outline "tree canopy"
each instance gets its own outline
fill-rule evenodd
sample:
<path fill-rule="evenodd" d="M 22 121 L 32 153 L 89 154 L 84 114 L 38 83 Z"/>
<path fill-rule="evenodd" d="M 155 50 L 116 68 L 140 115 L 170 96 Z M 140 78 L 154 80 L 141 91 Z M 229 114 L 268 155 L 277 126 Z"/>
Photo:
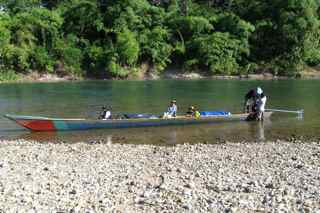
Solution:
<path fill-rule="evenodd" d="M 307 65 L 314 66 L 320 63 L 319 1 L 313 0 L 133 0 L 13 0 L 9 1 L 0 0 L 0 73 L 56 72 L 58 69 L 68 73 L 81 76 L 109 77 L 124 78 L 139 71 L 142 64 L 148 64 L 153 71 L 160 72 L 169 67 L 178 68 L 182 71 L 189 70 L 205 72 L 209 74 L 228 74 L 235 75 L 268 71 L 278 75 L 294 76 Z"/>

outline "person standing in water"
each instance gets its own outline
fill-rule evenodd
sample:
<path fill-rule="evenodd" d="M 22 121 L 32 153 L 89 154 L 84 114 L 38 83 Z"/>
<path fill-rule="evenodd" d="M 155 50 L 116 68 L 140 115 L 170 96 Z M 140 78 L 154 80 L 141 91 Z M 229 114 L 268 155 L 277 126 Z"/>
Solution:
<path fill-rule="evenodd" d="M 255 111 L 254 106 L 257 98 L 258 98 L 257 94 L 257 90 L 256 89 L 252 89 L 245 95 L 244 108 L 244 113 L 250 113 Z"/>
<path fill-rule="evenodd" d="M 265 110 L 265 107 L 267 99 L 263 91 L 260 87 L 255 88 L 257 89 L 251 89 L 245 96 L 245 104 L 244 111 L 245 113 L 249 113 L 249 115 L 247 118 L 247 120 L 263 120 L 263 114 Z"/>
<path fill-rule="evenodd" d="M 264 116 L 265 106 L 267 101 L 267 97 L 265 95 L 263 91 L 259 86 L 257 89 L 257 93 L 258 97 L 256 101 L 257 120 L 263 120 Z"/>

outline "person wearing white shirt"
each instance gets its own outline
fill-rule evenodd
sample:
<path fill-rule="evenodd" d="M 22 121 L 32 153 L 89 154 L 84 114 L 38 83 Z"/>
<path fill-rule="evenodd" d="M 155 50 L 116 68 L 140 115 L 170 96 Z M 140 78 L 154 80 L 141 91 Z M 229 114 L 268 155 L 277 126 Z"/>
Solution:
<path fill-rule="evenodd" d="M 99 117 L 100 119 L 104 120 L 111 119 L 112 116 L 110 108 L 107 109 L 104 105 L 102 108 L 102 111 Z"/>
<path fill-rule="evenodd" d="M 108 109 L 105 113 L 104 120 L 109 119 L 111 119 L 111 111 L 109 110 Z"/>
<path fill-rule="evenodd" d="M 172 100 L 170 103 L 170 104 L 168 108 L 167 112 L 165 112 L 163 118 L 173 118 L 177 116 L 177 107 L 176 100 Z"/>
<path fill-rule="evenodd" d="M 256 100 L 257 112 L 257 120 L 263 120 L 263 115 L 265 110 L 265 106 L 267 101 L 267 97 L 264 94 L 263 90 L 259 87 L 258 86 L 257 91 L 258 99 Z"/>

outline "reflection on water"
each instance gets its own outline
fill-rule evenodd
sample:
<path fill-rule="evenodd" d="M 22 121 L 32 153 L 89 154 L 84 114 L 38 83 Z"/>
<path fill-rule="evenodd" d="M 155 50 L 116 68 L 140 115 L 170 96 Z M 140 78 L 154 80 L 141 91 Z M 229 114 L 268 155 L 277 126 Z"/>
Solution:
<path fill-rule="evenodd" d="M 103 143 L 124 143 L 147 144 L 151 144 L 170 145 L 188 143 L 219 143 L 227 141 L 232 141 L 239 142 L 247 140 L 256 141 L 262 141 L 266 140 L 265 133 L 272 125 L 272 121 L 268 119 L 263 122 L 249 122 L 227 123 L 221 123 L 206 125 L 176 126 L 166 127 L 135 128 L 127 129 L 103 129 L 99 130 L 77 131 L 53 132 L 32 132 L 22 131 L 20 135 L 12 137 L 10 139 L 23 139 L 32 140 L 40 142 L 46 142 L 61 143 L 65 142 L 70 143 L 74 142 Z"/>
<path fill-rule="evenodd" d="M 251 137 L 259 141 L 264 141 L 266 139 L 265 136 L 265 126 L 270 126 L 271 124 L 271 123 L 270 119 L 268 119 L 262 122 L 250 122 L 249 125 L 250 126 L 249 130 L 251 134 Z"/>

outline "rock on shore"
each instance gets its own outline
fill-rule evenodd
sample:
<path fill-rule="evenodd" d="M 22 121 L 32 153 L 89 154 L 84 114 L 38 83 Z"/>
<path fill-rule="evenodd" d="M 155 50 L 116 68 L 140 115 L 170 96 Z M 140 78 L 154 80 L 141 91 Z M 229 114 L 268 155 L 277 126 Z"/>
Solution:
<path fill-rule="evenodd" d="M 0 212 L 181 212 L 270 212 L 274 211 L 297 212 L 320 212 L 320 142 L 298 143 L 293 143 L 281 141 L 261 143 L 233 143 L 206 145 L 202 144 L 192 145 L 178 145 L 170 147 L 146 145 L 83 143 L 70 144 L 40 143 L 20 140 L 22 141 L 0 141 Z"/>

